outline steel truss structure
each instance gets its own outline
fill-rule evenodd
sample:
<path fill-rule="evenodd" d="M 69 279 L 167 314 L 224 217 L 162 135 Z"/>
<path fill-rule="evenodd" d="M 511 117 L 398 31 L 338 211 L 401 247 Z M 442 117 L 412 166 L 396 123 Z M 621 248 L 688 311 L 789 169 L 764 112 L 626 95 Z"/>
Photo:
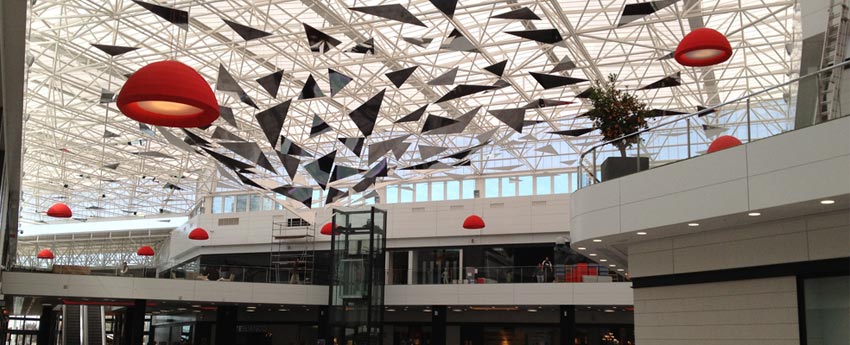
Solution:
<path fill-rule="evenodd" d="M 168 241 L 170 230 L 141 230 L 137 231 L 116 231 L 78 234 L 44 235 L 29 237 L 22 237 L 18 238 L 16 265 L 22 267 L 42 267 L 46 265 L 45 260 L 37 259 L 36 254 L 41 250 L 47 248 L 51 250 L 55 256 L 51 263 L 57 265 L 86 266 L 96 269 L 113 269 L 127 262 L 129 266 L 155 268 L 156 264 L 154 257 L 143 257 L 136 254 L 137 250 L 144 245 L 151 246 L 157 254 Z"/>
<path fill-rule="evenodd" d="M 197 196 L 223 190 L 254 189 L 219 175 L 214 160 L 172 146 L 158 129 L 147 130 L 120 113 L 114 103 L 100 102 L 103 91 L 118 92 L 130 73 L 152 62 L 174 58 L 193 67 L 213 85 L 221 65 L 226 68 L 261 111 L 295 97 L 282 133 L 318 157 L 337 149 L 336 163 L 368 170 L 369 162 L 341 146 L 338 138 L 362 136 L 347 114 L 383 89 L 387 91 L 374 131 L 366 145 L 411 133 L 409 149 L 397 159 L 390 156 L 391 166 L 405 167 L 423 162 L 417 146 L 446 147 L 449 154 L 477 144 L 479 136 L 492 134 L 491 143 L 473 157 L 470 165 L 447 171 L 396 171 L 396 178 L 413 178 L 427 174 L 439 177 L 444 172 L 460 175 L 575 169 L 579 152 L 600 139 L 595 133 L 573 138 L 548 134 L 553 131 L 590 127 L 588 119 L 578 116 L 588 109 L 587 101 L 576 97 L 588 84 L 543 90 L 528 72 L 548 73 L 566 56 L 577 66 L 561 74 L 595 81 L 617 73 L 620 87 L 634 91 L 653 108 L 690 112 L 778 84 L 793 77 L 799 67 L 799 5 L 794 0 L 682 0 L 635 21 L 618 26 L 624 7 L 636 0 L 573 1 L 563 0 L 461 0 L 453 17 L 443 14 L 427 0 L 396 0 L 428 27 L 414 26 L 354 11 L 348 7 L 376 5 L 377 1 L 255 0 L 151 0 L 147 2 L 189 11 L 188 29 L 173 25 L 130 0 L 39 0 L 31 6 L 27 81 L 22 215 L 23 221 L 45 221 L 43 213 L 54 201 L 69 203 L 81 219 L 170 212 L 188 212 Z M 447 93 L 453 85 L 428 85 L 429 81 L 456 67 L 460 69 L 454 84 L 491 85 L 500 79 L 482 68 L 505 60 L 509 61 L 502 79 L 510 86 L 428 106 L 427 113 L 453 119 L 480 105 L 484 107 L 461 135 L 420 135 L 421 121 L 395 124 L 396 120 Z M 698 27 L 711 27 L 727 35 L 735 53 L 729 62 L 710 68 L 686 68 L 667 58 L 686 33 Z M 750 113 L 762 137 L 788 130 L 793 123 L 792 90 L 788 89 L 762 96 Z M 227 129 L 244 139 L 260 143 L 276 168 L 281 166 L 254 117 L 258 111 L 228 93 L 217 93 L 219 104 L 233 108 L 239 127 Z M 646 135 L 641 154 L 659 161 L 681 157 L 683 124 Z M 528 110 L 526 120 L 541 121 L 518 134 L 486 111 L 520 107 L 539 98 L 573 101 L 571 105 Z M 328 92 L 328 67 L 354 78 L 337 96 L 310 100 L 296 100 L 310 74 Z M 742 104 L 702 118 L 700 125 L 722 126 L 735 135 L 747 123 Z M 301 24 L 308 24 L 344 43 L 324 53 L 312 53 Z M 566 40 L 553 46 L 521 38 L 505 32 L 556 28 Z M 462 52 L 438 48 L 455 28 L 479 53 Z M 278 96 L 274 99 L 254 80 L 283 69 L 284 73 Z M 271 33 L 268 37 L 245 41 L 222 20 L 228 20 Z M 490 16 L 528 6 L 541 20 L 504 20 Z M 414 66 L 420 66 L 400 88 L 395 87 L 383 74 Z M 639 91 L 640 87 L 681 72 L 681 86 Z M 114 58 L 93 47 L 92 43 L 140 48 Z M 313 115 L 319 115 L 333 130 L 310 138 Z M 370 38 L 374 39 L 374 55 L 344 52 Z M 283 175 L 259 172 L 261 178 L 280 185 L 293 182 Z M 435 41 L 423 47 L 403 41 L 402 37 L 429 38 Z M 708 143 L 711 138 L 701 134 L 690 139 L 697 143 Z M 296 180 L 310 183 L 301 167 Z M 222 147 L 214 150 L 234 156 Z"/>

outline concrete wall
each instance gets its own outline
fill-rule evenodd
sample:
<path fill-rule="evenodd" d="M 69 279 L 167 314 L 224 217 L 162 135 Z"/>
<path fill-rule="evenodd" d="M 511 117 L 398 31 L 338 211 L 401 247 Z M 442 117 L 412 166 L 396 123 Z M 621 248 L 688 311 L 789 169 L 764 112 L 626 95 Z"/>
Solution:
<path fill-rule="evenodd" d="M 385 305 L 505 305 L 509 306 L 522 305 L 629 305 L 633 304 L 631 283 L 548 283 L 546 284 L 470 284 L 422 285 L 398 285 L 385 287 Z"/>
<path fill-rule="evenodd" d="M 717 345 L 800 345 L 797 317 L 796 281 L 793 276 L 776 278 L 635 289 L 635 331 L 637 344 L 670 345 L 710 344 Z"/>

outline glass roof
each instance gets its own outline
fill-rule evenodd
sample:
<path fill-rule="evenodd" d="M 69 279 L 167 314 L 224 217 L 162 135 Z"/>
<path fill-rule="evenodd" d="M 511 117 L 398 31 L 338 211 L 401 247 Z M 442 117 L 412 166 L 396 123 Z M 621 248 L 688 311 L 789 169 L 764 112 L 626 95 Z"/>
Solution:
<path fill-rule="evenodd" d="M 400 1 L 230 0 L 150 0 L 146 2 L 189 12 L 189 26 L 173 25 L 132 0 L 39 0 L 31 6 L 27 80 L 22 221 L 44 221 L 44 211 L 56 201 L 68 202 L 79 219 L 189 211 L 198 196 L 220 190 L 257 190 L 221 175 L 218 163 L 207 155 L 186 151 L 165 139 L 169 133 L 182 140 L 186 135 L 178 129 L 140 128 L 140 124 L 122 115 L 114 102 L 101 102 L 104 93 L 118 93 L 130 74 L 151 62 L 174 59 L 194 67 L 214 88 L 222 65 L 260 109 L 244 104 L 234 93 L 216 92 L 219 104 L 233 109 L 238 128 L 219 118 L 209 129 L 191 129 L 192 133 L 212 141 L 211 150 L 243 160 L 210 138 L 217 126 L 260 146 L 280 173 L 257 169 L 250 178 L 264 186 L 292 184 L 254 116 L 259 112 L 293 98 L 282 134 L 317 157 L 337 150 L 335 164 L 369 170 L 368 145 L 407 134 L 408 147 L 398 158 L 389 152 L 389 166 L 401 168 L 426 162 L 479 144 L 481 135 L 493 133 L 489 144 L 471 156 L 471 165 L 451 169 L 419 171 L 397 170 L 383 181 L 459 175 L 521 173 L 575 169 L 579 153 L 601 139 L 595 132 L 577 137 L 553 135 L 548 132 L 591 127 L 590 121 L 579 115 L 588 110 L 588 101 L 575 97 L 591 84 L 587 82 L 544 90 L 529 73 L 548 73 L 566 57 L 577 65 L 572 69 L 550 74 L 598 81 L 611 73 L 619 74 L 618 87 L 635 91 L 651 108 L 692 112 L 699 106 L 712 106 L 790 79 L 796 72 L 794 55 L 798 49 L 799 15 L 794 1 L 766 0 L 727 1 L 665 0 L 655 2 L 659 10 L 618 27 L 625 6 L 637 1 L 523 1 L 461 0 L 451 18 L 425 0 Z M 714 28 L 727 36 L 735 52 L 728 62 L 709 68 L 688 68 L 666 58 L 685 34 L 698 27 Z M 337 139 L 363 136 L 348 114 L 382 90 L 386 91 L 373 134 L 366 139 L 362 157 L 356 156 Z M 483 106 L 461 134 L 421 134 L 426 115 L 416 122 L 393 123 L 426 104 L 429 115 L 456 118 L 479 106 Z M 772 134 L 789 129 L 794 120 L 782 90 L 763 96 L 763 101 L 775 101 L 775 106 L 766 106 L 754 121 Z M 574 102 L 564 106 L 528 109 L 524 120 L 540 122 L 516 132 L 487 111 L 521 107 L 539 98 Z M 670 158 L 665 149 L 682 143 L 683 123 L 644 136 L 644 154 L 659 162 Z M 399 3 L 427 27 L 408 24 L 348 9 Z M 433 103 L 457 85 L 491 85 L 502 79 L 508 86 L 440 103 Z M 703 124 L 734 129 L 746 121 L 736 107 L 700 118 Z M 303 24 L 309 25 L 343 43 L 322 53 L 311 52 Z M 505 32 L 556 28 L 564 40 L 556 45 L 537 42 Z M 465 37 L 478 53 L 441 49 L 453 29 Z M 283 69 L 283 79 L 276 99 L 254 80 Z M 330 98 L 329 67 L 354 79 L 337 94 Z M 267 37 L 245 41 L 224 19 L 270 33 Z M 310 74 L 315 78 L 326 97 L 297 100 Z M 681 86 L 639 91 L 640 87 L 681 72 Z M 541 20 L 498 19 L 492 16 L 527 7 Z M 384 74 L 415 66 L 419 66 L 400 88 L 395 86 Z M 455 81 L 449 85 L 428 85 L 429 81 L 458 67 Z M 139 48 L 116 56 L 108 55 L 91 44 Z M 374 55 L 347 52 L 368 38 L 374 39 Z M 447 147 L 443 155 L 421 160 L 420 146 Z M 316 114 L 332 129 L 310 138 L 310 129 Z M 295 182 L 314 184 L 303 167 L 315 158 L 304 158 Z M 501 78 L 483 68 L 507 60 L 507 66 Z M 336 183 L 338 189 L 361 181 L 358 175 Z M 420 47 L 403 37 L 433 39 Z M 691 138 L 698 143 L 710 140 L 704 135 Z"/>

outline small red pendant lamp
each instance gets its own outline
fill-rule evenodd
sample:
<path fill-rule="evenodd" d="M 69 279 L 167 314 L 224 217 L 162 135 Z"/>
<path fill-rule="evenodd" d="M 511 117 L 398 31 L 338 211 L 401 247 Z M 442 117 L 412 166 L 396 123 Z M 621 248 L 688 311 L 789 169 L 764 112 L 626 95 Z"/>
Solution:
<path fill-rule="evenodd" d="M 194 240 L 207 240 L 209 239 L 209 235 L 207 231 L 204 229 L 199 227 L 194 229 L 189 233 L 189 239 Z"/>
<path fill-rule="evenodd" d="M 192 68 L 182 63 L 170 60 L 150 64 L 138 70 L 127 80 L 117 98 L 117 105 L 123 114 L 137 121 L 157 126 L 178 127 L 202 127 L 210 124 L 219 117 L 219 107 L 214 94 L 208 83 Z"/>
<path fill-rule="evenodd" d="M 72 212 L 70 208 L 66 204 L 62 203 L 56 203 L 50 207 L 47 211 L 47 215 L 51 217 L 60 218 L 72 218 Z"/>
<path fill-rule="evenodd" d="M 328 236 L 332 235 L 333 231 L 332 232 L 333 225 L 331 222 L 327 222 L 329 223 L 324 224 L 320 230 L 320 232 L 322 235 L 326 235 Z"/>
<path fill-rule="evenodd" d="M 142 245 L 137 251 L 137 255 L 140 256 L 153 256 L 156 254 L 155 253 L 152 247 L 146 245 Z"/>
<path fill-rule="evenodd" d="M 725 135 L 717 138 L 710 144 L 707 150 L 707 153 L 710 153 L 730 148 L 736 146 L 743 144 L 740 140 L 732 136 Z"/>
<path fill-rule="evenodd" d="M 698 67 L 709 66 L 719 64 L 728 60 L 732 54 L 732 49 L 728 40 L 724 35 L 717 31 L 709 28 L 700 28 L 692 31 L 681 40 L 674 54 L 676 61 L 685 66 Z"/>
<path fill-rule="evenodd" d="M 485 224 L 483 220 L 480 216 L 476 215 L 470 215 L 464 220 L 463 224 L 463 228 L 472 230 L 476 230 L 485 228 Z"/>
<path fill-rule="evenodd" d="M 45 248 L 38 252 L 37 257 L 39 259 L 54 259 L 55 256 L 54 255 L 50 249 Z"/>

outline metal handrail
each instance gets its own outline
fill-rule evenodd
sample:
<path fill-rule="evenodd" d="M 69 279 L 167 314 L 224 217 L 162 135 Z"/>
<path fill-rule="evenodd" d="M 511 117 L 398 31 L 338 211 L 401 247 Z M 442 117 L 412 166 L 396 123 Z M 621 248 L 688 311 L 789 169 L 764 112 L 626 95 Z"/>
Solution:
<path fill-rule="evenodd" d="M 597 144 L 582 152 L 579 158 L 579 174 L 589 172 L 595 184 L 600 182 L 596 176 L 595 171 L 591 172 L 584 165 L 584 159 L 587 154 L 594 152 L 600 147 L 623 140 L 627 138 L 672 124 L 677 122 L 713 112 L 719 108 L 746 100 L 751 98 L 774 90 L 834 69 L 843 67 L 850 66 L 850 59 L 840 63 L 796 78 L 767 88 L 738 98 L 733 100 L 709 107 L 673 120 L 666 121 L 658 124 L 652 127 L 645 128 L 623 136 Z M 581 183 L 581 175 L 579 175 L 579 188 L 587 187 Z"/>

